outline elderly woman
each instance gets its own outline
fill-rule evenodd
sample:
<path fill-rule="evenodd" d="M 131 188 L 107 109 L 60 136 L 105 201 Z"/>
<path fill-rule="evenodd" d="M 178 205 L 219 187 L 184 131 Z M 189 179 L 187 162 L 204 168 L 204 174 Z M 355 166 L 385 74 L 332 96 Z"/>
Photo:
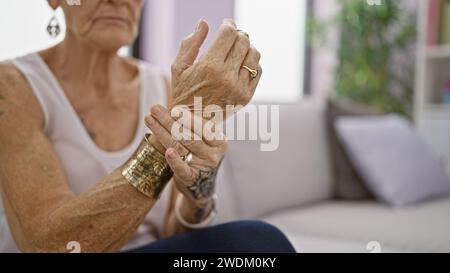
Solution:
<path fill-rule="evenodd" d="M 292 252 L 292 246 L 277 229 L 261 222 L 239 222 L 201 229 L 209 224 L 216 214 L 214 189 L 216 173 L 227 148 L 226 141 L 219 139 L 176 139 L 171 134 L 171 128 L 180 121 L 168 111 L 178 105 L 192 105 L 195 97 L 203 97 L 203 104 L 230 105 L 246 105 L 252 97 L 261 75 L 260 54 L 250 43 L 248 35 L 238 30 L 231 20 L 224 21 L 213 44 L 198 61 L 199 50 L 207 36 L 208 26 L 205 21 L 200 21 L 193 33 L 184 40 L 173 66 L 171 84 L 152 65 L 128 58 L 121 58 L 116 54 L 119 48 L 132 42 L 136 38 L 143 0 L 84 0 L 81 7 L 71 6 L 61 0 L 48 0 L 52 9 L 62 8 L 66 16 L 67 34 L 63 42 L 52 48 L 12 60 L 0 65 L 0 180 L 2 199 L 0 210 L 0 252 L 67 252 L 68 242 L 77 241 L 83 252 L 111 252 L 129 250 L 149 252 L 207 251 L 220 252 Z M 204 122 L 203 118 L 188 111 L 183 121 Z M 180 126 L 201 135 L 189 122 Z M 58 33 L 53 19 L 48 29 L 52 33 Z"/>

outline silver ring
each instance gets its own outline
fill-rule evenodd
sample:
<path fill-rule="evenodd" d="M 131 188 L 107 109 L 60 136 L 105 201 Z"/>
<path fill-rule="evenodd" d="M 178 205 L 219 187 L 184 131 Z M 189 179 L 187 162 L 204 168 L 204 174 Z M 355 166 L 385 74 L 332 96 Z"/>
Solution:
<path fill-rule="evenodd" d="M 189 152 L 186 156 L 182 156 L 184 157 L 182 158 L 184 162 L 186 162 L 188 164 L 192 162 L 193 158 L 193 156 L 191 152 Z"/>

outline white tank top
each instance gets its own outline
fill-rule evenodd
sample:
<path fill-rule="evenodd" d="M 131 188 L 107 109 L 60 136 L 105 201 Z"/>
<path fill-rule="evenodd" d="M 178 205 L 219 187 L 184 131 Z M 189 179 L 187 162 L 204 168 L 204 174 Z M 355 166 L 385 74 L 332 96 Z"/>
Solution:
<path fill-rule="evenodd" d="M 139 62 L 139 69 L 141 81 L 140 104 L 139 125 L 133 141 L 129 146 L 119 151 L 111 152 L 100 149 L 90 137 L 60 85 L 54 75 L 39 54 L 31 54 L 10 61 L 23 73 L 40 104 L 45 116 L 45 122 L 44 131 L 51 142 L 63 166 L 67 180 L 73 192 L 77 195 L 94 187 L 99 181 L 121 165 L 131 156 L 141 141 L 145 133 L 149 131 L 143 122 L 145 116 L 150 106 L 156 104 L 167 105 L 167 94 L 162 73 L 150 64 Z M 138 229 L 135 235 L 122 250 L 126 250 L 150 243 L 158 239 L 161 232 L 169 201 L 170 191 L 168 186 L 160 198 Z M 0 203 L 0 252 L 17 252 L 18 250 L 8 226 L 2 203 Z"/>

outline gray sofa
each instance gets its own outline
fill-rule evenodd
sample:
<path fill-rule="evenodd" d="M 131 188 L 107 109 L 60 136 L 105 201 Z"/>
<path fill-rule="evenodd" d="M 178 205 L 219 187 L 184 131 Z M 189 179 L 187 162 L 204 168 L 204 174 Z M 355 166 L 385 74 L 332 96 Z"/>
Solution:
<path fill-rule="evenodd" d="M 326 129 L 325 114 L 326 102 L 311 100 L 306 100 L 297 105 L 281 105 L 280 110 L 280 148 L 274 152 L 260 152 L 260 142 L 242 141 L 230 141 L 230 149 L 224 161 L 218 177 L 219 209 L 218 223 L 242 219 L 259 219 L 269 222 L 284 231 L 295 247 L 300 253 L 317 252 L 368 252 L 367 243 L 374 241 L 379 242 L 382 252 L 450 252 L 450 198 L 435 200 L 400 209 L 391 208 L 375 200 L 365 200 L 355 201 L 334 199 L 335 189 L 330 152 Z"/>

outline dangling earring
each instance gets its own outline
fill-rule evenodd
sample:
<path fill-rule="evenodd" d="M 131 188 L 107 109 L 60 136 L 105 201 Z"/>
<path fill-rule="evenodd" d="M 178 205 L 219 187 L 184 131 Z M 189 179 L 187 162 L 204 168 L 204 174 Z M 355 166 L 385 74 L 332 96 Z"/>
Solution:
<path fill-rule="evenodd" d="M 47 27 L 47 31 L 49 35 L 51 38 L 55 38 L 60 34 L 61 30 L 58 19 L 57 18 L 55 14 L 54 14 L 50 20 Z"/>

